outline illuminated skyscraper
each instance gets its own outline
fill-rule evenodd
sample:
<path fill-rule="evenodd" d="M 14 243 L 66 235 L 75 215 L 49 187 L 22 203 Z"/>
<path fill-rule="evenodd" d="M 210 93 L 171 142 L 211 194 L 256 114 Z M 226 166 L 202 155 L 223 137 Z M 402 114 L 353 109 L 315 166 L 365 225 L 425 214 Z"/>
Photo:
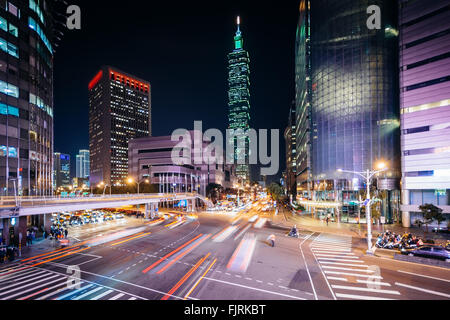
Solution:
<path fill-rule="evenodd" d="M 249 66 L 250 60 L 248 52 L 243 49 L 243 38 L 240 29 L 240 19 L 238 16 L 237 25 L 237 31 L 234 39 L 235 47 L 233 51 L 228 54 L 228 69 L 229 73 L 228 78 L 229 88 L 228 92 L 229 102 L 229 129 L 238 129 L 247 130 L 251 127 L 249 126 L 250 116 L 250 94 L 249 90 L 250 84 L 250 71 Z M 236 176 L 244 181 L 250 181 L 250 168 L 248 163 L 249 149 L 249 142 L 247 138 L 245 150 L 240 150 L 237 146 L 238 139 L 235 139 L 235 159 L 245 159 L 245 164 L 236 164 Z"/>
<path fill-rule="evenodd" d="M 78 155 L 76 155 L 76 177 L 79 178 L 88 178 L 90 174 L 90 157 L 89 150 L 80 150 Z"/>
<path fill-rule="evenodd" d="M 120 184 L 124 186 L 128 173 L 128 140 L 151 135 L 151 106 L 150 83 L 106 65 L 97 74 L 89 84 L 89 101 L 90 105 L 89 116 L 90 162 L 90 183 L 94 186 L 101 182 L 110 185 Z"/>

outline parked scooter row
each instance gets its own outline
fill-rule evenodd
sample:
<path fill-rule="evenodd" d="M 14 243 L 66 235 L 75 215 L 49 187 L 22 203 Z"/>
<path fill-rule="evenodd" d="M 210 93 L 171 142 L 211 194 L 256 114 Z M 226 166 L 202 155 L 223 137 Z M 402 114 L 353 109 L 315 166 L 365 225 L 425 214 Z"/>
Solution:
<path fill-rule="evenodd" d="M 406 233 L 402 235 L 394 233 L 388 230 L 383 234 L 379 234 L 376 243 L 377 248 L 392 249 L 411 249 L 419 247 L 424 245 L 424 241 L 419 237 L 417 237 L 409 233 Z M 427 243 L 434 244 L 433 240 L 428 240 Z"/>

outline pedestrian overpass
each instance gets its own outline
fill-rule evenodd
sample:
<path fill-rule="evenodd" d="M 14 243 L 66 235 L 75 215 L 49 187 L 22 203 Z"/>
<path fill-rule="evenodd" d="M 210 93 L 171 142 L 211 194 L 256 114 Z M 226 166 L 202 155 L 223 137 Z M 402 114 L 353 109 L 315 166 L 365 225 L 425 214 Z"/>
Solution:
<path fill-rule="evenodd" d="M 206 198 L 196 193 L 168 194 L 160 194 L 132 194 L 110 195 L 93 195 L 82 197 L 60 197 L 55 196 L 45 197 L 4 197 L 0 198 L 0 219 L 5 218 L 47 214 L 61 212 L 71 212 L 83 210 L 93 210 L 107 208 L 113 208 L 134 205 L 145 205 L 146 218 L 151 215 L 153 218 L 157 206 L 162 203 L 175 203 L 183 200 L 187 200 L 187 207 L 188 211 L 195 211 L 195 200 L 200 200 L 208 206 L 212 206 L 212 203 Z"/>

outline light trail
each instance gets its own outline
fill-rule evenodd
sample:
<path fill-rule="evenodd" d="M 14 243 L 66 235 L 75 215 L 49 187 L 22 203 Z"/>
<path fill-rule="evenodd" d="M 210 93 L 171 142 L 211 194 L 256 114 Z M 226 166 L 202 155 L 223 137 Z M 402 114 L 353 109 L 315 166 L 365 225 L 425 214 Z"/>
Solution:
<path fill-rule="evenodd" d="M 167 258 L 179 251 L 194 241 L 202 236 L 203 236 L 203 234 L 199 234 L 199 235 L 195 237 L 181 246 L 171 252 L 167 254 L 163 257 L 151 265 L 147 268 L 142 271 L 142 273 L 146 273 L 152 269 L 163 261 Z"/>
<path fill-rule="evenodd" d="M 189 278 L 210 255 L 210 253 L 208 253 L 208 254 L 197 262 L 196 265 L 193 266 L 178 282 L 161 300 L 168 300 L 171 295 Z"/>

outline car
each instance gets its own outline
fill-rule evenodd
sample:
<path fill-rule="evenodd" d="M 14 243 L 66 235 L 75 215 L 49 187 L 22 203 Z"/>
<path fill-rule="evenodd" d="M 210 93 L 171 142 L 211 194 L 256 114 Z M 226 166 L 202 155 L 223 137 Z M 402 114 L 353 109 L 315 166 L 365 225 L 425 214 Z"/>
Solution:
<path fill-rule="evenodd" d="M 405 254 L 411 256 L 418 256 L 427 258 L 431 258 L 438 259 L 446 261 L 450 261 L 450 250 L 447 249 L 441 246 L 435 246 L 428 245 L 424 246 L 421 246 L 417 248 L 413 249 L 402 249 L 400 253 Z"/>
<path fill-rule="evenodd" d="M 124 217 L 124 215 L 120 213 L 118 214 L 116 214 L 115 218 L 118 219 L 123 219 Z"/>

